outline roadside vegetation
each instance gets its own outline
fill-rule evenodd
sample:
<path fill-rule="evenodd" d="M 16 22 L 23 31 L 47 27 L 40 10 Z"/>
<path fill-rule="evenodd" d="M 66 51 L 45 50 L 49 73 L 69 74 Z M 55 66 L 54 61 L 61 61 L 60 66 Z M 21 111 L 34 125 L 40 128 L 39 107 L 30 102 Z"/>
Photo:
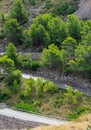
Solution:
<path fill-rule="evenodd" d="M 90 106 L 91 98 L 83 95 L 82 93 L 77 90 L 75 90 L 73 91 L 71 86 L 68 86 L 66 90 L 59 89 L 58 86 L 51 81 L 47 80 L 45 80 L 39 77 L 35 80 L 31 77 L 28 79 L 26 79 L 22 78 L 22 74 L 20 70 L 18 69 L 25 68 L 33 70 L 31 71 L 35 71 L 41 66 L 37 66 L 40 64 L 36 64 L 40 61 L 32 61 L 31 56 L 29 55 L 23 56 L 17 52 L 16 48 L 13 43 L 9 43 L 7 47 L 6 45 L 6 54 L 0 56 L 0 65 L 1 69 L 0 84 L 0 100 L 1 102 L 5 102 L 9 105 L 18 109 L 27 110 L 25 111 L 35 112 L 46 115 L 50 115 L 60 117 L 72 119 L 74 119 L 80 116 L 80 115 L 91 111 Z"/>
<path fill-rule="evenodd" d="M 77 6 L 73 0 L 67 2 L 57 1 L 57 4 L 51 0 L 46 1 L 46 5 L 43 11 L 48 13 L 40 14 L 33 18 L 32 24 L 28 28 L 24 28 L 28 21 L 28 10 L 26 9 L 27 5 L 25 0 L 16 0 L 12 5 L 6 16 L 6 15 L 2 13 L 0 15 L 0 41 L 7 41 L 6 52 L 5 54 L 0 56 L 0 72 L 1 70 L 0 79 L 0 102 L 4 102 L 11 106 L 16 108 L 39 113 L 46 115 L 51 115 L 53 116 L 74 119 L 85 113 L 91 112 L 90 105 L 91 107 L 91 97 L 87 97 L 77 90 L 73 91 L 71 86 L 68 86 L 66 90 L 59 89 L 57 85 L 52 82 L 48 80 L 44 80 L 39 77 L 35 80 L 31 77 L 27 79 L 22 78 L 22 74 L 21 70 L 36 71 L 41 68 L 42 70 L 46 68 L 52 71 L 57 70 L 63 75 L 72 75 L 81 76 L 88 79 L 90 82 L 91 76 L 91 20 L 84 21 L 80 20 L 74 15 L 66 15 L 72 13 L 76 10 Z M 31 59 L 31 54 L 27 54 L 17 53 L 17 49 L 19 46 L 24 49 L 29 48 L 32 50 L 38 50 L 41 54 L 40 58 L 36 60 Z M 29 0 L 28 2 L 34 7 L 38 2 L 35 0 Z M 65 16 L 65 21 L 59 16 Z"/>

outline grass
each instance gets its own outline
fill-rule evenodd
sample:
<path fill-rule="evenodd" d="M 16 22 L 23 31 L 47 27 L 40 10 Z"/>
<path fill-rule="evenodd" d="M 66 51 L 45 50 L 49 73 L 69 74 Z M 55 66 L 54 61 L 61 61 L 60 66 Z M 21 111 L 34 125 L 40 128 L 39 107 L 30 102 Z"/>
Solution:
<path fill-rule="evenodd" d="M 87 115 L 83 115 L 77 119 L 77 121 L 69 123 L 64 125 L 50 126 L 44 126 L 32 129 L 33 130 L 87 130 L 88 127 L 89 129 L 90 130 L 91 128 L 91 114 L 85 114 Z"/>
<path fill-rule="evenodd" d="M 26 106 L 25 108 L 24 105 L 24 104 L 28 104 L 28 105 L 33 107 L 35 108 L 35 112 L 40 113 L 42 115 L 47 115 L 56 117 L 61 118 L 66 118 L 71 114 L 73 113 L 74 114 L 77 108 L 86 106 L 86 108 L 90 111 L 89 109 L 91 105 L 90 103 L 91 101 L 91 97 L 89 97 L 83 96 L 83 100 L 77 104 L 75 105 L 73 105 L 69 103 L 67 103 L 65 98 L 63 98 L 63 94 L 64 94 L 63 90 L 59 90 L 59 91 L 53 94 L 47 93 L 43 94 L 43 96 L 41 97 L 36 97 L 35 92 L 35 90 L 33 90 L 32 95 L 31 94 L 28 98 L 24 99 L 21 99 L 20 97 L 20 93 L 23 88 L 24 90 L 25 83 L 24 79 L 22 84 L 21 85 L 21 86 L 20 90 L 16 93 L 12 92 L 12 90 L 10 90 L 11 94 L 11 97 L 9 99 L 5 100 L 2 101 L 9 105 L 14 107 L 17 106 L 19 107 L 17 108 L 23 108 L 21 109 L 27 110 Z M 1 88 L 3 87 L 5 88 L 3 83 L 3 86 L 2 85 L 2 83 L 0 86 L 2 86 Z M 23 101 L 23 106 L 22 107 L 22 103 Z M 87 110 L 86 112 L 88 112 Z M 31 110 L 32 112 L 32 109 Z"/>

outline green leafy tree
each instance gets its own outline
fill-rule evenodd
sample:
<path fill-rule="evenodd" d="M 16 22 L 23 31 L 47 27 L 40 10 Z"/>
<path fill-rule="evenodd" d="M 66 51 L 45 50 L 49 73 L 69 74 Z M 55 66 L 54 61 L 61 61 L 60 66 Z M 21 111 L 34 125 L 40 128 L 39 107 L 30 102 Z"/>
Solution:
<path fill-rule="evenodd" d="M 44 49 L 41 56 L 41 61 L 44 66 L 47 66 L 51 68 L 57 68 L 58 66 L 58 69 L 61 65 L 61 52 L 58 48 L 58 47 L 53 44 L 52 44 L 48 46 L 48 49 Z"/>
<path fill-rule="evenodd" d="M 81 30 L 81 25 L 82 25 L 80 21 L 77 17 L 78 16 L 72 15 L 68 15 L 66 23 L 67 28 L 68 32 L 68 34 L 72 37 L 77 40 L 81 40 L 81 32 L 80 34 Z"/>
<path fill-rule="evenodd" d="M 56 18 L 53 18 L 49 21 L 47 27 L 48 25 L 48 31 L 50 38 L 51 43 L 56 43 L 54 44 L 60 47 L 61 47 L 61 44 L 67 36 L 67 33 L 65 25 L 62 20 L 58 17 L 54 17 Z"/>
<path fill-rule="evenodd" d="M 43 95 L 43 79 L 41 78 L 37 78 L 36 81 L 35 86 L 36 84 L 36 96 L 38 97 L 42 97 Z"/>
<path fill-rule="evenodd" d="M 6 36 L 9 41 L 17 44 L 17 43 L 21 43 L 22 39 L 22 29 L 20 25 L 18 23 L 16 19 L 9 19 L 4 25 L 4 32 Z"/>
<path fill-rule="evenodd" d="M 14 61 L 6 56 L 2 56 L 1 58 L 0 56 L 0 64 L 1 68 L 3 68 L 6 74 L 7 72 L 9 74 L 13 69 L 14 71 Z"/>
<path fill-rule="evenodd" d="M 30 87 L 28 86 L 29 85 L 25 86 L 24 90 L 21 91 L 20 96 L 21 99 L 25 99 L 30 98 L 31 94 L 31 92 L 32 92 Z"/>
<path fill-rule="evenodd" d="M 28 19 L 28 14 L 26 10 L 23 5 L 22 1 L 20 0 L 16 0 L 13 5 L 10 11 L 10 18 L 18 19 L 16 20 L 21 24 L 25 23 Z"/>
<path fill-rule="evenodd" d="M 38 45 L 46 46 L 50 43 L 50 39 L 49 35 L 45 29 L 41 24 L 39 25 L 32 24 L 30 28 L 30 34 L 31 42 L 33 46 L 40 46 Z"/>
<path fill-rule="evenodd" d="M 42 14 L 44 15 L 40 15 L 36 16 L 33 20 L 33 23 L 36 25 L 42 25 L 47 31 L 48 27 L 47 26 L 49 21 L 52 19 L 52 15 L 50 14 Z"/>
<path fill-rule="evenodd" d="M 22 79 L 21 71 L 19 70 L 15 70 L 13 71 L 7 76 L 6 81 L 8 85 L 13 85 L 13 84 L 16 79 L 17 84 L 19 85 L 21 83 Z"/>
<path fill-rule="evenodd" d="M 62 43 L 62 49 L 66 50 L 66 51 L 68 55 L 69 59 L 72 58 L 74 58 L 75 54 L 75 50 L 77 46 L 77 43 L 75 39 L 71 37 L 67 37 Z"/>
<path fill-rule="evenodd" d="M 75 90 L 73 91 L 71 86 L 68 86 L 67 90 L 66 88 L 66 93 L 64 93 L 65 98 L 67 102 L 67 103 L 76 105 L 76 104 L 80 103 L 81 100 L 82 102 L 82 93 L 77 90 Z"/>
<path fill-rule="evenodd" d="M 53 93 L 57 92 L 58 88 L 53 82 L 46 80 L 46 81 L 43 87 L 43 92 L 46 93 L 55 94 Z"/>
<path fill-rule="evenodd" d="M 9 43 L 6 47 L 6 55 L 9 57 L 7 58 L 11 58 L 16 64 L 17 60 L 17 55 L 16 48 L 13 43 Z"/>

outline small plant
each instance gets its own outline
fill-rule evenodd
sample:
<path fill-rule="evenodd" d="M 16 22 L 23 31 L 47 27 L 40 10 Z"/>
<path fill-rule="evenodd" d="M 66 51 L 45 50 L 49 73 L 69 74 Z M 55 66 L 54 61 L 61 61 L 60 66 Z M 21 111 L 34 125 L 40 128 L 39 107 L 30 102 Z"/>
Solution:
<path fill-rule="evenodd" d="M 87 108 L 85 107 L 80 107 L 76 109 L 74 113 L 69 114 L 69 118 L 72 119 L 74 119 L 78 117 L 87 111 Z"/>
<path fill-rule="evenodd" d="M 15 106 L 15 108 L 24 110 L 32 112 L 30 111 L 35 112 L 38 110 L 30 104 L 24 103 L 23 102 L 18 104 Z"/>
<path fill-rule="evenodd" d="M 29 0 L 29 1 L 31 5 L 35 5 L 36 4 L 36 0 Z"/>

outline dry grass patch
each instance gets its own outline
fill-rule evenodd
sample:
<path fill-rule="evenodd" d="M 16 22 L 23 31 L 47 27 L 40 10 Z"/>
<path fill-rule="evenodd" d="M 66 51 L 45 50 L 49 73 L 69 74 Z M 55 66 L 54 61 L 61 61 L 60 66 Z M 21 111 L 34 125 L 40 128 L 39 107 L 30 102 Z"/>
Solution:
<path fill-rule="evenodd" d="M 87 130 L 88 126 L 91 126 L 91 114 L 87 114 L 89 115 L 84 115 L 78 118 L 76 122 L 72 122 L 64 125 L 60 125 L 58 126 L 59 125 L 55 126 L 44 126 L 33 129 L 31 130 Z"/>

